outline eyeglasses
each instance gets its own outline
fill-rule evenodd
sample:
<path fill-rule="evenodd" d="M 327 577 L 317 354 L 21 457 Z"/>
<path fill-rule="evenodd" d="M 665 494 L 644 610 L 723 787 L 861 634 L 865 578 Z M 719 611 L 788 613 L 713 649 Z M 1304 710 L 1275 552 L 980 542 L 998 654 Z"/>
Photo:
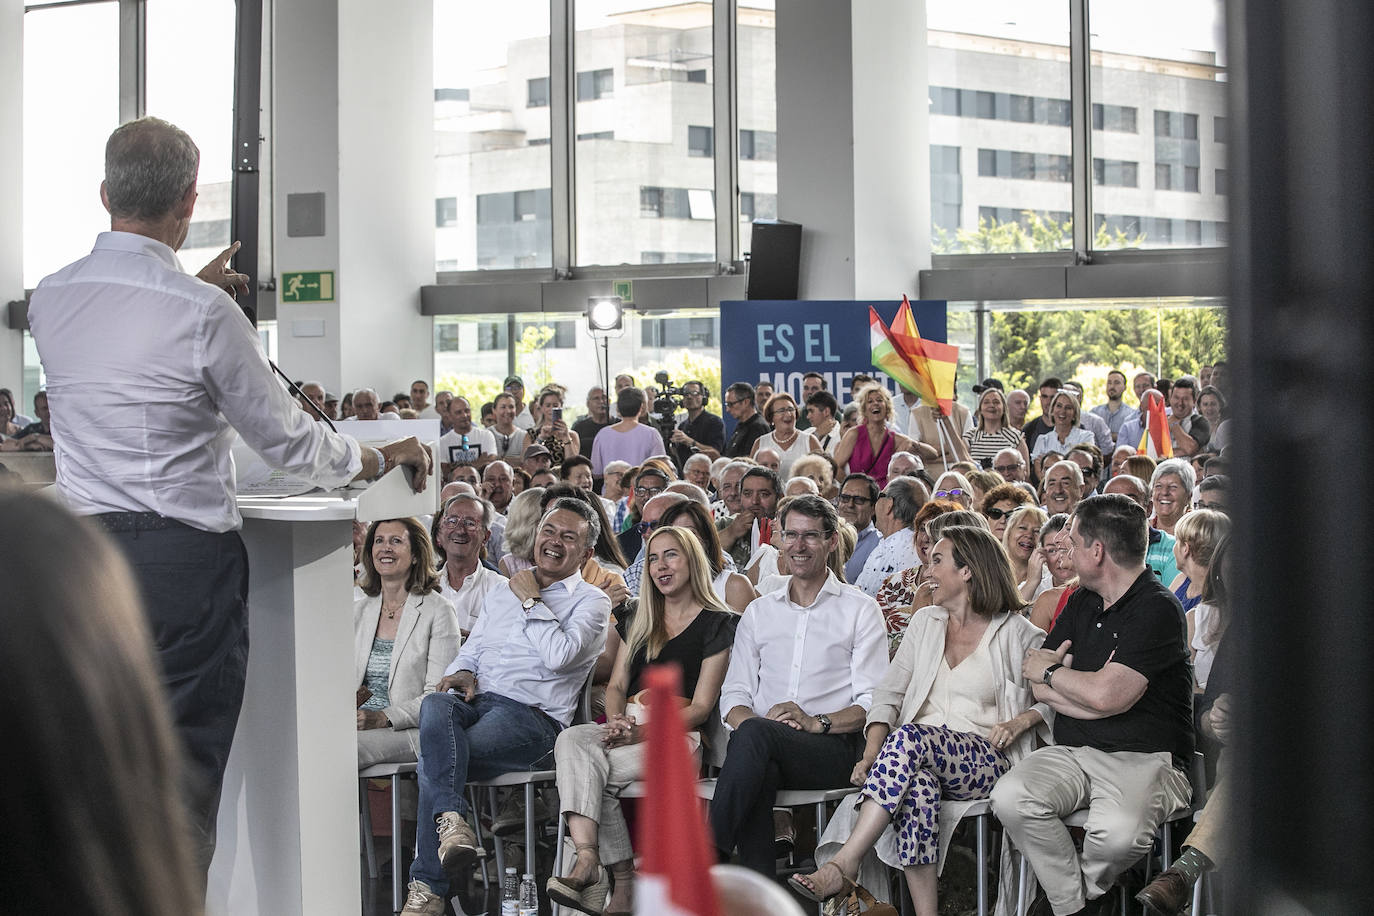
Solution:
<path fill-rule="evenodd" d="M 856 504 L 864 505 L 873 503 L 877 500 L 862 495 L 840 494 L 837 499 L 838 503 L 843 504 Z"/>
<path fill-rule="evenodd" d="M 1225 513 L 1226 511 L 1226 507 L 1223 503 L 1215 502 L 1210 503 L 1201 501 L 1196 504 L 1196 508 L 1213 510 Z"/>
<path fill-rule="evenodd" d="M 1053 557 L 1066 556 L 1072 553 L 1072 546 L 1048 546 L 1043 549 L 1047 557 Z"/>
<path fill-rule="evenodd" d="M 462 527 L 469 530 L 476 530 L 481 527 L 481 523 L 477 520 L 470 518 L 463 518 L 450 516 L 446 516 L 441 519 L 440 528 L 449 528 Z"/>
<path fill-rule="evenodd" d="M 1024 465 L 1018 462 L 1017 464 L 994 466 L 994 470 L 1000 474 L 1005 475 L 1016 472 L 1022 469 Z"/>
<path fill-rule="evenodd" d="M 801 541 L 811 546 L 816 546 L 829 536 L 829 532 L 811 530 L 809 531 L 800 531 L 786 530 L 782 532 L 782 539 L 785 544 L 792 544 Z"/>
<path fill-rule="evenodd" d="M 935 499 L 956 498 L 969 494 L 960 488 L 956 488 L 949 490 L 939 490 L 934 495 Z"/>
<path fill-rule="evenodd" d="M 994 507 L 984 510 L 984 513 L 989 519 L 996 520 L 1006 517 L 1007 519 L 1021 507 L 1005 510 Z"/>
<path fill-rule="evenodd" d="M 664 492 L 667 487 L 646 487 L 636 486 L 634 489 L 634 494 L 641 499 L 653 497 Z"/>
<path fill-rule="evenodd" d="M 731 408 L 741 403 L 741 400 L 728 400 L 728 399 L 724 401 L 724 407 Z"/>
<path fill-rule="evenodd" d="M 780 406 L 774 408 L 772 412 L 775 415 L 785 413 L 796 414 L 796 408 L 789 406 Z"/>

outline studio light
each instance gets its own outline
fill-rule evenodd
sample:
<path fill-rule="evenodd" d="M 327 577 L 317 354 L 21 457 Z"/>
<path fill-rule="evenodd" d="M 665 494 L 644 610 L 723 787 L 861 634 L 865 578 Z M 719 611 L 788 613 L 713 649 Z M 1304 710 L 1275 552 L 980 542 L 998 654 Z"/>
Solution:
<path fill-rule="evenodd" d="M 619 336 L 623 331 L 623 302 L 619 296 L 589 297 L 586 315 L 590 333 L 594 336 Z"/>

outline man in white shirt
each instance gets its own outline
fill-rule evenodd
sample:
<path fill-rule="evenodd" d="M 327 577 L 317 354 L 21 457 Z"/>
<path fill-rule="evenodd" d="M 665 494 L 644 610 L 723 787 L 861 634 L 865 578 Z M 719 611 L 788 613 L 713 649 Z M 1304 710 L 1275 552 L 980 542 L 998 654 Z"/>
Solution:
<path fill-rule="evenodd" d="M 584 581 L 579 573 L 599 537 L 599 522 L 593 508 L 578 499 L 555 500 L 541 521 L 535 541 L 534 568 L 517 573 L 506 588 L 492 591 L 471 634 L 434 693 L 425 697 L 420 711 L 419 820 L 410 891 L 403 914 L 441 916 L 450 881 L 474 861 L 480 845 L 467 818 L 469 808 L 464 793 L 468 781 L 531 768 L 550 757 L 558 733 L 572 721 L 582 687 L 604 646 L 611 606 L 605 593 Z"/>
<path fill-rule="evenodd" d="M 481 554 L 488 541 L 494 511 L 489 503 L 475 495 L 459 494 L 446 501 L 440 515 L 439 544 L 447 557 L 440 571 L 440 592 L 455 608 L 459 629 L 465 639 L 480 616 L 489 593 L 508 584 L 505 576 L 481 564 Z"/>
<path fill-rule="evenodd" d="M 422 489 L 430 467 L 426 451 L 412 438 L 371 450 L 309 418 L 273 374 L 257 333 L 226 290 L 246 289 L 250 278 L 227 267 L 237 242 L 194 276 L 184 273 L 175 253 L 185 240 L 196 200 L 199 151 L 186 133 L 159 119 L 143 118 L 118 127 L 107 142 L 101 199 L 111 216 L 111 231 L 99 234 L 91 254 L 43 280 L 32 296 L 28 317 L 48 381 L 59 491 L 74 512 L 92 517 L 108 531 L 135 569 L 176 727 L 185 749 L 183 790 L 199 863 L 204 870 L 212 857 L 221 782 L 242 700 L 247 664 L 247 555 L 241 540 L 230 449 L 236 433 L 270 465 L 334 488 L 403 463 L 416 469 L 415 485 Z"/>
<path fill-rule="evenodd" d="M 416 412 L 417 417 L 429 419 L 439 418 L 440 414 L 434 406 L 429 403 L 429 383 L 423 380 L 415 380 L 410 387 L 410 408 Z"/>
<path fill-rule="evenodd" d="M 353 421 L 376 420 L 380 419 L 380 401 L 376 391 L 370 388 L 361 388 L 354 393 L 353 402 L 354 415 L 348 419 Z"/>
<path fill-rule="evenodd" d="M 481 469 L 496 460 L 496 439 L 489 430 L 473 424 L 470 404 L 465 397 L 452 397 L 449 402 L 447 417 L 451 430 L 441 437 L 439 445 L 441 468 L 445 480 L 449 480 L 456 467 L 460 465 L 469 465 Z"/>
<path fill-rule="evenodd" d="M 788 586 L 752 601 L 740 621 L 720 699 L 725 724 L 733 733 L 710 807 L 710 827 L 723 861 L 737 846 L 742 864 L 772 878 L 775 864 L 773 806 L 778 790 L 847 786 L 860 750 L 859 735 L 876 686 L 885 674 L 888 662 L 884 622 L 875 600 L 838 581 L 827 567 L 828 557 L 837 544 L 838 515 L 826 499 L 803 495 L 790 502 L 782 518 L 784 546 L 792 573 Z"/>
<path fill-rule="evenodd" d="M 525 387 L 521 376 L 512 375 L 507 377 L 503 383 L 503 390 L 515 399 L 516 407 L 515 426 L 528 432 L 536 426 L 531 410 L 531 406 L 525 402 Z"/>

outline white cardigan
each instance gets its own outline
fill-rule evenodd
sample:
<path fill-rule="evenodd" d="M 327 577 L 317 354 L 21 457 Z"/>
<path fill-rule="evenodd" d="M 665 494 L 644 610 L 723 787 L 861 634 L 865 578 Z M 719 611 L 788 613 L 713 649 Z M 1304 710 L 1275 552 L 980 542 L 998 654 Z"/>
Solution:
<path fill-rule="evenodd" d="M 418 728 L 419 709 L 424 696 L 434 691 L 447 666 L 458 655 L 459 635 L 455 611 L 451 603 L 437 592 L 424 595 L 408 594 L 399 621 L 392 654 L 388 685 L 389 705 L 383 710 L 395 730 Z M 361 598 L 355 602 L 355 683 L 363 684 L 381 612 L 381 596 Z"/>
<path fill-rule="evenodd" d="M 864 727 L 881 721 L 892 729 L 912 721 L 927 699 L 944 653 L 948 611 L 939 605 L 926 607 L 913 614 L 885 678 L 874 692 L 872 705 Z M 1038 735 L 1047 743 L 1052 743 L 1051 728 L 1053 712 L 1044 704 L 1035 702 L 1030 686 L 1021 675 L 1021 665 L 1028 649 L 1041 647 L 1046 634 L 1022 615 L 1006 612 L 988 623 L 993 632 L 987 637 L 992 666 L 1000 689 L 996 691 L 995 710 L 996 720 L 1003 723 L 1034 707 L 1045 721 L 1024 733 L 1004 752 L 1013 764 L 1034 749 L 1034 735 Z M 852 831 L 863 796 L 841 803 L 818 844 L 817 862 L 830 860 Z M 940 806 L 938 871 L 942 869 L 955 828 L 973 802 L 943 799 Z M 874 846 L 878 859 L 900 869 L 896 833 L 890 824 Z M 865 866 L 877 864 L 865 857 Z M 875 884 L 861 881 L 872 890 Z"/>

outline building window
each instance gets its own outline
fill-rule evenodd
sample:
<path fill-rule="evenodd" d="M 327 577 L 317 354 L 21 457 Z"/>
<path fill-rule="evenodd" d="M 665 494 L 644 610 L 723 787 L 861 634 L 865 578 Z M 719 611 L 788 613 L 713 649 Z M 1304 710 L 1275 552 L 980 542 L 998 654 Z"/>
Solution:
<path fill-rule="evenodd" d="M 1226 196 L 1228 193 L 1228 178 L 1226 169 L 1215 169 L 1215 194 L 1219 196 Z"/>
<path fill-rule="evenodd" d="M 1136 107 L 1093 103 L 1092 110 L 1093 130 L 1100 130 L 1131 133 L 1137 133 L 1137 111 Z"/>
<path fill-rule="evenodd" d="M 436 102 L 445 101 L 469 101 L 470 97 L 470 91 L 465 88 L 436 88 L 434 94 L 434 98 Z"/>
<path fill-rule="evenodd" d="M 707 83 L 707 77 L 708 71 L 705 69 L 695 69 L 687 71 L 687 82 L 692 83 Z"/>
<path fill-rule="evenodd" d="M 612 97 L 614 92 L 613 70 L 608 68 L 591 71 L 584 71 L 576 74 L 577 94 L 577 101 L 588 101 Z"/>
<path fill-rule="evenodd" d="M 1227 118 L 1223 116 L 1215 116 L 1213 120 L 1214 126 L 1214 142 L 1223 144 L 1228 142 L 1228 125 Z"/>
<path fill-rule="evenodd" d="M 478 351 L 503 351 L 507 349 L 508 345 L 507 322 L 501 321 L 499 322 L 478 322 L 477 327 Z"/>
<path fill-rule="evenodd" d="M 641 320 L 641 346 L 648 347 L 695 348 L 716 348 L 719 344 L 719 317 L 689 317 L 685 318 L 646 318 Z"/>
<path fill-rule="evenodd" d="M 931 177 L 931 202 L 932 226 L 952 233 L 958 229 L 961 223 L 963 194 L 959 146 L 931 144 L 930 149 Z"/>
<path fill-rule="evenodd" d="M 550 82 L 548 77 L 527 79 L 527 108 L 533 108 L 548 107 L 550 103 Z"/>
<path fill-rule="evenodd" d="M 1093 158 L 1093 180 L 1096 185 L 1120 187 L 1138 187 L 1138 163 L 1133 161 Z"/>
<path fill-rule="evenodd" d="M 1196 114 L 1159 110 L 1154 110 L 1155 136 L 1189 140 L 1198 140 L 1198 118 Z"/>
<path fill-rule="evenodd" d="M 1193 192 L 1195 193 L 1200 191 L 1200 169 L 1196 166 L 1183 166 L 1183 190 L 1186 192 Z"/>
<path fill-rule="evenodd" d="M 640 186 L 640 216 L 644 218 L 689 219 L 698 219 L 705 220 L 714 219 L 714 205 L 713 192 L 706 189 L 667 188 Z"/>
<path fill-rule="evenodd" d="M 1166 163 L 1158 163 L 1155 167 L 1155 188 L 1158 190 L 1172 190 L 1173 186 L 1172 173 L 1172 167 Z"/>
<path fill-rule="evenodd" d="M 992 226 L 1018 223 L 1029 232 L 1031 228 L 1032 216 L 1037 216 L 1043 221 L 1053 222 L 1063 226 L 1071 220 L 1071 213 L 1064 211 L 1032 211 L 1009 207 L 979 206 L 979 222 Z"/>
<path fill-rule="evenodd" d="M 740 192 L 740 221 L 751 222 L 756 219 L 777 219 L 777 195 L 772 193 L 754 192 Z"/>
<path fill-rule="evenodd" d="M 457 197 L 444 197 L 436 199 L 436 227 L 447 227 L 456 225 L 458 221 L 457 206 Z"/>
<path fill-rule="evenodd" d="M 555 333 L 544 346 L 551 349 L 574 349 L 576 345 L 577 320 L 558 320 L 556 321 L 533 321 L 517 322 L 515 332 L 518 341 L 528 327 L 550 327 Z M 508 324 L 504 321 L 482 321 L 477 323 L 478 351 L 505 351 L 508 347 Z"/>
<path fill-rule="evenodd" d="M 741 160 L 776 161 L 777 155 L 777 136 L 775 131 L 740 129 L 739 134 Z"/>
<path fill-rule="evenodd" d="M 713 156 L 713 127 L 688 125 L 688 157 L 709 158 Z"/>
<path fill-rule="evenodd" d="M 613 130 L 601 131 L 582 133 L 577 134 L 577 141 L 592 140 L 614 140 L 615 135 Z"/>
<path fill-rule="evenodd" d="M 961 106 L 962 91 L 954 87 L 932 86 L 929 89 L 930 114 L 935 115 L 958 116 L 962 115 Z"/>
<path fill-rule="evenodd" d="M 979 177 L 993 177 L 1055 182 L 1068 182 L 1072 181 L 1071 156 L 1065 155 L 1002 150 L 979 149 Z"/>

